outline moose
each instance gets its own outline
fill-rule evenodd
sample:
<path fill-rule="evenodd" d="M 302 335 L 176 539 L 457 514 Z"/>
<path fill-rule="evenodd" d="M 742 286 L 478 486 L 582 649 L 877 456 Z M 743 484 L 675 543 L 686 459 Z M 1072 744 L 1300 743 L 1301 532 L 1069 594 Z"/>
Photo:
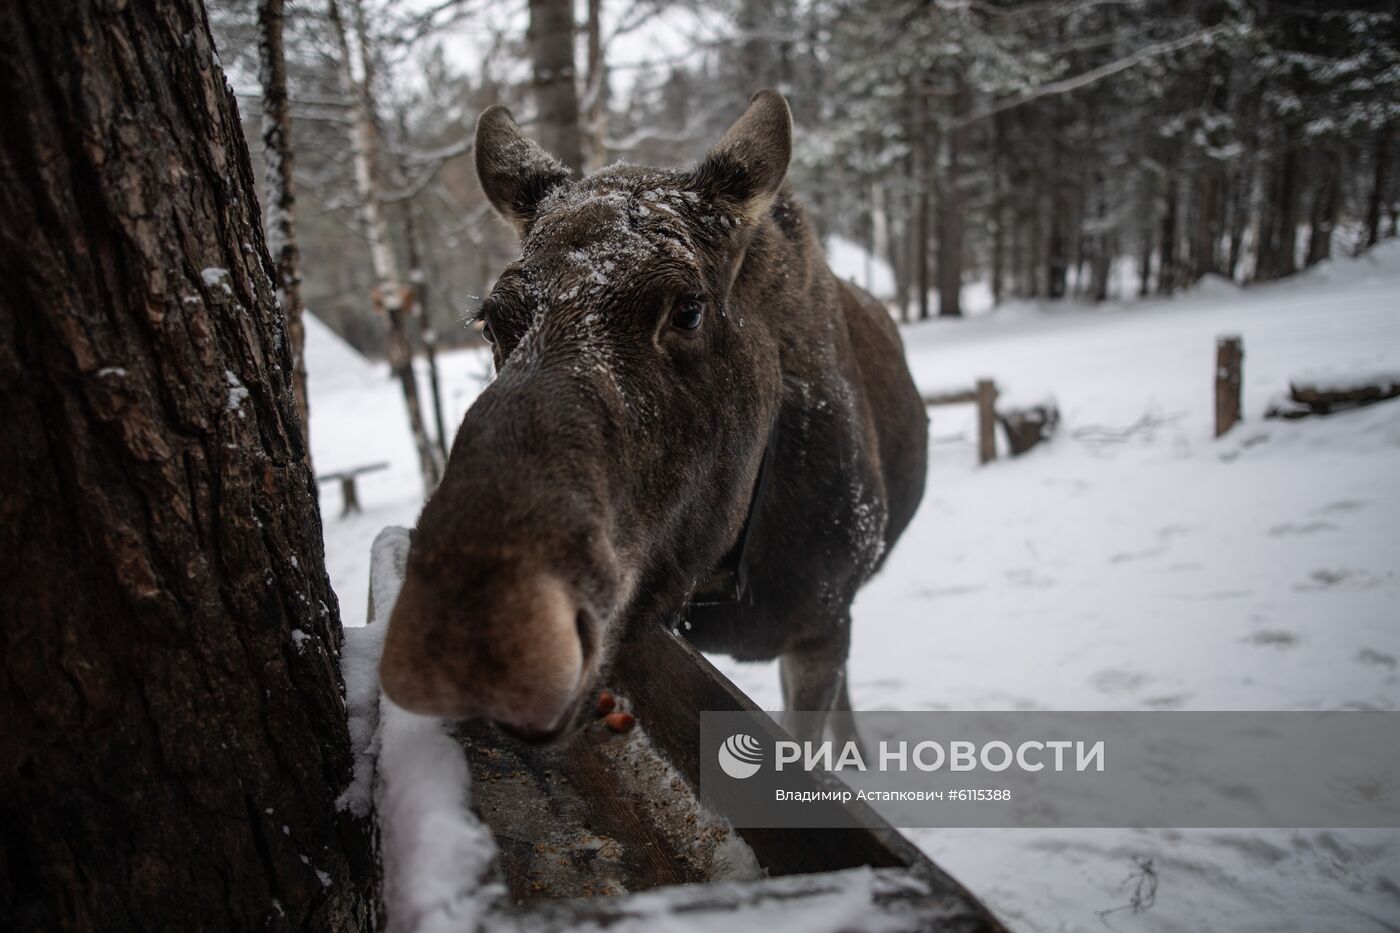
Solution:
<path fill-rule="evenodd" d="M 493 106 L 480 116 L 475 133 L 475 164 L 485 196 L 520 236 L 521 257 L 502 271 L 479 313 L 497 374 L 463 418 L 442 480 L 420 514 L 385 642 L 379 674 L 386 696 L 410 711 L 451 719 L 485 719 L 528 741 L 547 742 L 571 734 L 591 718 L 589 701 L 638 626 L 669 625 L 687 611 L 687 636 L 698 648 L 748 660 L 778 660 L 786 709 L 829 713 L 823 725 L 839 740 L 856 739 L 846 678 L 853 599 L 910 522 L 924 493 L 928 422 L 890 315 L 872 296 L 834 277 L 812 225 L 785 182 L 792 149 L 792 116 L 782 94 L 764 89 L 695 168 L 671 170 L 616 164 L 579 179 L 521 132 L 507 109 Z M 696 590 L 740 543 L 745 580 L 740 598 L 726 605 L 697 605 Z"/>

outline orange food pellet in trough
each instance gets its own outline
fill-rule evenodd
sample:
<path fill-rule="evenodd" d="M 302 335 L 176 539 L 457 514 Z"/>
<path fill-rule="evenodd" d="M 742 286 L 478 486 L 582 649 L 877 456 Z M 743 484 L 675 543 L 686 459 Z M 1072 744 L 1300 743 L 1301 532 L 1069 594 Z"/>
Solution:
<path fill-rule="evenodd" d="M 604 722 L 608 728 L 617 733 L 624 733 L 630 730 L 635 724 L 635 718 L 632 714 L 625 712 L 618 711 L 610 713 L 604 717 Z"/>

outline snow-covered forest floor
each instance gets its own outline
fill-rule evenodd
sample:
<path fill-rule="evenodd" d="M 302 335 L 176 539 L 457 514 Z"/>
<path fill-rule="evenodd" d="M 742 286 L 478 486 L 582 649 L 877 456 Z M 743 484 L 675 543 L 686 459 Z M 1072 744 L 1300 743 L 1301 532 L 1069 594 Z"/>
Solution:
<path fill-rule="evenodd" d="M 1287 282 L 1245 290 L 1214 280 L 1177 299 L 1103 308 L 1010 306 L 973 320 L 906 327 L 905 340 L 919 385 L 929 391 L 994 377 L 1008 401 L 1054 395 L 1065 420 L 1056 439 L 1025 457 L 977 467 L 972 409 L 933 408 L 929 489 L 913 526 L 857 602 L 850 686 L 854 704 L 864 709 L 1394 709 L 1400 700 L 1400 401 L 1299 423 L 1262 420 L 1267 401 L 1297 375 L 1400 369 L 1400 244 L 1392 242 L 1366 258 L 1329 262 Z M 911 837 L 1017 930 L 1400 930 L 1400 831 L 914 830 Z M 323 488 L 327 562 L 346 625 L 363 625 L 370 542 L 385 524 L 412 525 L 419 507 L 419 480 L 398 387 L 313 322 L 309 345 L 313 455 L 319 472 L 386 459 L 392 468 L 360 479 L 363 514 L 340 520 L 338 488 Z M 1212 436 L 1214 340 L 1225 332 L 1243 335 L 1246 421 L 1220 442 Z M 469 350 L 442 358 L 448 422 L 454 427 L 486 377 L 485 355 Z M 720 661 L 722 668 L 763 707 L 780 705 L 776 668 Z M 1155 903 L 1139 913 L 1126 907 L 1148 872 L 1158 882 Z"/>

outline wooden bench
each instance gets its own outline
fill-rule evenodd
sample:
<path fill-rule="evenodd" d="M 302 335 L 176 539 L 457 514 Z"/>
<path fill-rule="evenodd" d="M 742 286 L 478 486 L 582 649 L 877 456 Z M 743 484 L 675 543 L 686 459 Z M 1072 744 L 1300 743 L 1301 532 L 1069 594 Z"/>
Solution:
<path fill-rule="evenodd" d="M 356 482 L 358 475 L 384 470 L 389 466 L 389 462 L 376 462 L 321 475 L 317 478 L 319 483 L 340 482 L 343 506 L 341 514 L 342 518 L 362 511 L 358 498 Z"/>

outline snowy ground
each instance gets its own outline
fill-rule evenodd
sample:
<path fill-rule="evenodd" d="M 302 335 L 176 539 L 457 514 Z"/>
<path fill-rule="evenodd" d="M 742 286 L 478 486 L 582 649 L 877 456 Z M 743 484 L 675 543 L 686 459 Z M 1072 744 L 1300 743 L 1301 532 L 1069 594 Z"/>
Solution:
<path fill-rule="evenodd" d="M 1324 419 L 1285 423 L 1260 419 L 1268 398 L 1301 373 L 1400 369 L 1400 243 L 1367 258 L 1328 264 L 1290 282 L 1243 291 L 1217 281 L 1175 300 L 1093 310 L 1010 306 L 970 321 L 928 324 L 905 330 L 909 354 L 920 385 L 931 390 L 990 376 L 1012 397 L 1056 396 L 1065 420 L 1057 440 L 1024 458 L 977 468 L 971 410 L 933 409 L 930 485 L 921 511 L 884 571 L 857 600 L 851 673 L 853 701 L 866 709 L 1393 709 L 1400 705 L 1400 401 Z M 912 838 L 1018 930 L 1400 930 L 1400 831 L 915 830 Z M 337 352 L 321 333 L 311 357 L 313 454 L 319 471 L 387 459 L 392 470 L 362 478 L 363 515 L 340 521 L 337 489 L 324 489 L 327 559 L 346 625 L 363 624 L 370 540 L 382 526 L 415 521 L 419 489 L 400 396 L 383 371 Z M 1244 338 L 1246 421 L 1222 441 L 1211 440 L 1214 338 L 1236 332 Z M 468 351 L 444 358 L 449 421 L 455 425 L 485 378 L 484 358 Z M 762 707 L 780 705 L 775 668 L 720 663 Z M 1158 882 L 1156 902 L 1142 913 L 1124 909 L 1147 861 Z"/>

